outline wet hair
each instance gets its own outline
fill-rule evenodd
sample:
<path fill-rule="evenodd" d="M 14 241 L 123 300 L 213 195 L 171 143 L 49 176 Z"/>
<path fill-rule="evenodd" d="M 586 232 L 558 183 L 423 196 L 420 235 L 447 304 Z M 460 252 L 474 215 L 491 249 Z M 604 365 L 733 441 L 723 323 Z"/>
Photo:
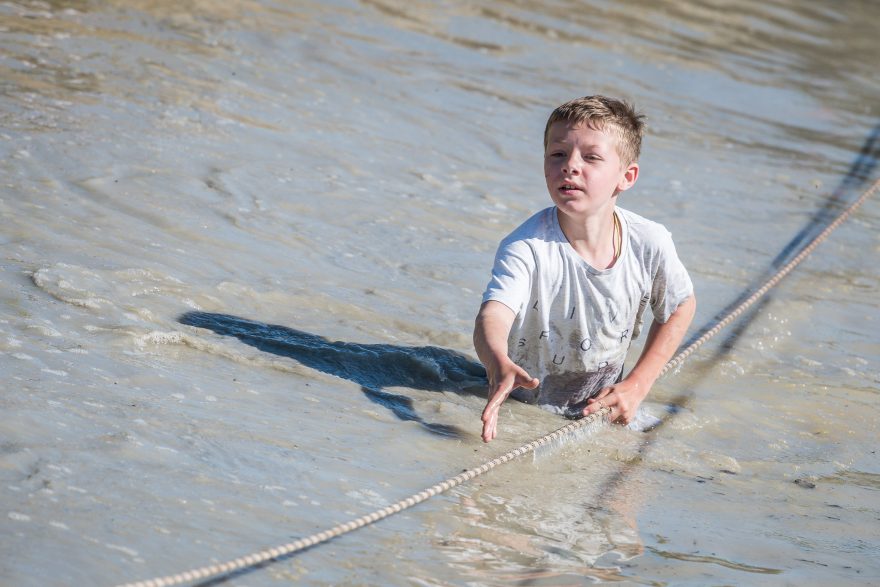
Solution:
<path fill-rule="evenodd" d="M 645 116 L 637 112 L 634 106 L 626 102 L 600 95 L 593 95 L 572 100 L 561 105 L 552 112 L 546 124 L 544 135 L 544 147 L 546 151 L 548 141 L 549 131 L 553 123 L 563 121 L 572 124 L 585 124 L 594 130 L 607 131 L 615 134 L 617 151 L 623 165 L 627 166 L 632 163 L 638 161 L 645 124 Z"/>

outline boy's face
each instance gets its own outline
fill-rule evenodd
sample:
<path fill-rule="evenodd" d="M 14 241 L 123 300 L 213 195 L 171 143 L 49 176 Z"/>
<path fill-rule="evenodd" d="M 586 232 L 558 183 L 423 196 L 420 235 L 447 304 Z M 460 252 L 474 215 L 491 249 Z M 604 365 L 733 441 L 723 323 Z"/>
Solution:
<path fill-rule="evenodd" d="M 544 162 L 545 178 L 550 196 L 560 211 L 573 218 L 582 219 L 613 209 L 615 195 L 633 186 L 638 175 L 638 164 L 634 163 L 624 166 L 617 151 L 615 134 L 602 130 L 595 130 L 583 123 L 575 124 L 565 121 L 559 121 L 552 124 L 549 130 Z"/>

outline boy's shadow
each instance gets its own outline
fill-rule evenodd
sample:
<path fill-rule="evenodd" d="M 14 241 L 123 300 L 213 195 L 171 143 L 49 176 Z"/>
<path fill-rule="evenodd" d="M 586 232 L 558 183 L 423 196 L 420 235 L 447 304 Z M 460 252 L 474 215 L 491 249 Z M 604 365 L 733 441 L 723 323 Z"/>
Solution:
<path fill-rule="evenodd" d="M 219 334 L 233 336 L 263 351 L 295 359 L 302 364 L 329 374 L 348 379 L 360 385 L 363 392 L 370 400 L 389 409 L 401 420 L 418 422 L 429 431 L 446 436 L 461 437 L 466 434 L 457 426 L 425 422 L 416 412 L 411 398 L 382 390 L 389 387 L 400 386 L 433 391 L 451 391 L 461 393 L 485 394 L 487 384 L 485 370 L 480 364 L 455 351 L 431 346 L 407 347 L 384 344 L 365 344 L 330 341 L 321 336 L 283 326 L 266 324 L 230 315 L 194 311 L 183 314 L 179 319 L 180 323 L 212 330 Z"/>

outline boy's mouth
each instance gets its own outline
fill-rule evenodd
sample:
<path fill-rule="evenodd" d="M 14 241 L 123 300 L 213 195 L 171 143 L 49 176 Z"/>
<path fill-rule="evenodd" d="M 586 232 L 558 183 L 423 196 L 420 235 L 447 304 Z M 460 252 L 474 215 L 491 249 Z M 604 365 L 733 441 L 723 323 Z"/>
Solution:
<path fill-rule="evenodd" d="M 582 191 L 581 188 L 575 185 L 566 183 L 567 184 L 562 184 L 559 188 L 560 191 L 570 192 L 575 191 Z"/>

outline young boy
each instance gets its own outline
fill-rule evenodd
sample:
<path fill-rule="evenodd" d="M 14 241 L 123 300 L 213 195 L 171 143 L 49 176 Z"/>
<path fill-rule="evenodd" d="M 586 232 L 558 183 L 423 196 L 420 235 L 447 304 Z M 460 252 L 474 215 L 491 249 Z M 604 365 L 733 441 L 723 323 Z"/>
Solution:
<path fill-rule="evenodd" d="M 550 116 L 544 132 L 544 171 L 549 195 L 554 205 L 532 216 L 502 241 L 474 328 L 475 351 L 486 368 L 489 382 L 488 402 L 482 416 L 484 443 L 496 437 L 500 405 L 509 395 L 577 419 L 609 407 L 611 421 L 628 425 L 663 367 L 677 349 L 693 317 L 696 306 L 692 283 L 674 248 L 670 233 L 662 226 L 616 206 L 618 195 L 634 186 L 639 174 L 638 160 L 645 118 L 624 102 L 602 96 L 588 96 L 560 105 Z M 631 341 L 638 336 L 644 309 L 650 304 L 654 319 L 638 362 L 624 379 L 623 365 Z"/>

